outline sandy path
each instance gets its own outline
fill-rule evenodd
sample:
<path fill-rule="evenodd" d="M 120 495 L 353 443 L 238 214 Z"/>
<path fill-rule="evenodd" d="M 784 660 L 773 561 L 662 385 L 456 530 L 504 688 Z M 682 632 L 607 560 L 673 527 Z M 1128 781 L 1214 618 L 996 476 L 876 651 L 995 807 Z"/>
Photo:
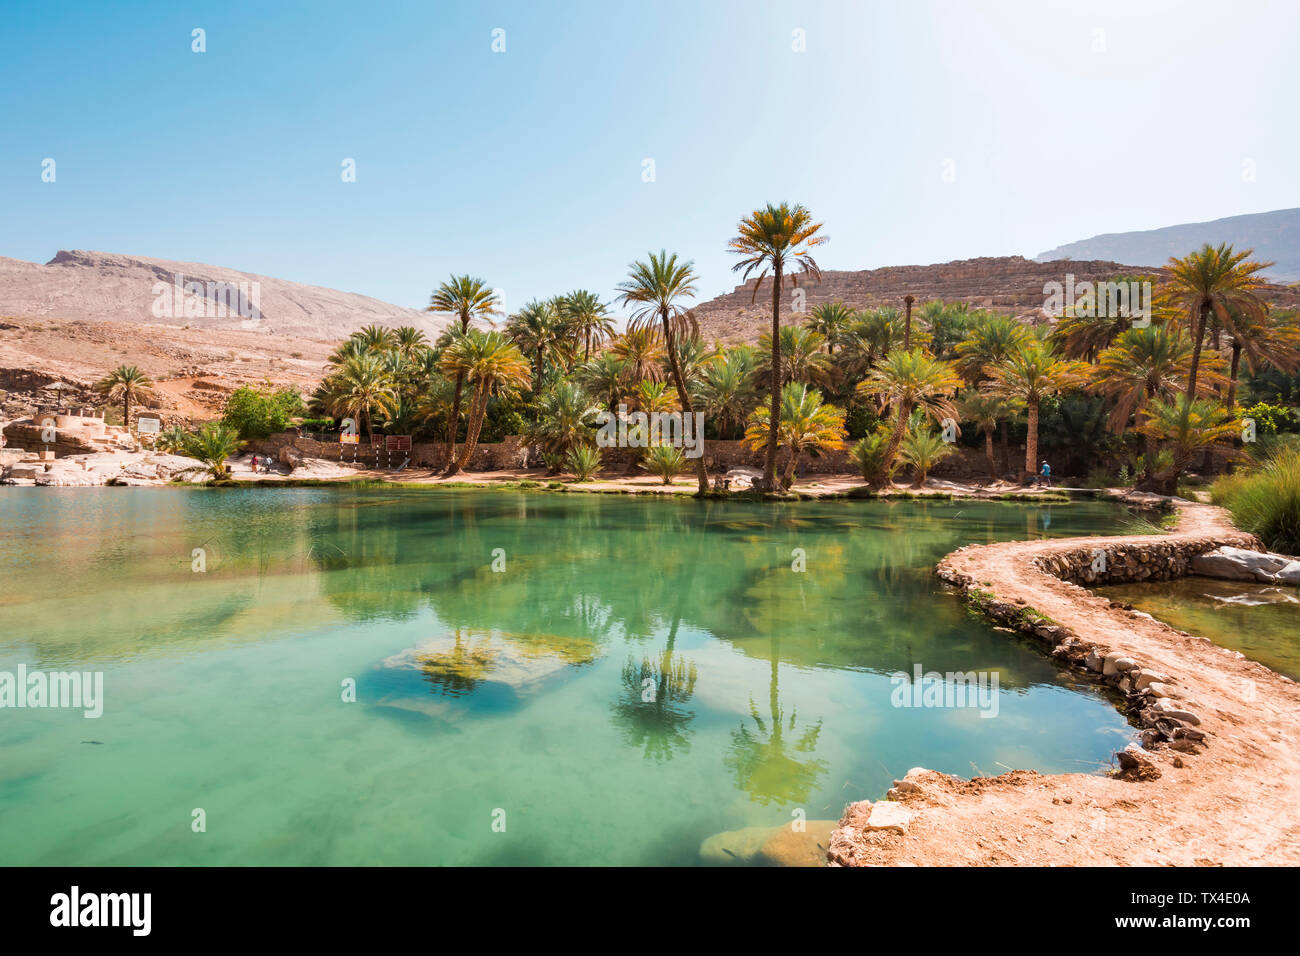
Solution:
<path fill-rule="evenodd" d="M 850 804 L 830 848 L 831 861 L 844 864 L 999 865 L 1244 865 L 1300 863 L 1300 753 L 1300 688 L 1290 680 L 1207 641 L 1115 606 L 1082 588 L 1036 570 L 1032 559 L 1085 546 L 1200 539 L 1226 543 L 1242 538 L 1218 507 L 1185 503 L 1174 534 L 1006 543 L 964 548 L 944 560 L 1001 600 L 1030 605 L 1090 642 L 1121 652 L 1174 678 L 1177 698 L 1202 719 L 1205 746 L 1178 741 L 1184 752 L 1163 744 L 1149 755 L 1160 777 L 1136 782 L 1105 774 L 1040 775 L 1026 770 L 968 782 L 932 772 L 912 772 L 897 799 L 915 814 L 904 833 L 868 829 L 867 803 Z"/>

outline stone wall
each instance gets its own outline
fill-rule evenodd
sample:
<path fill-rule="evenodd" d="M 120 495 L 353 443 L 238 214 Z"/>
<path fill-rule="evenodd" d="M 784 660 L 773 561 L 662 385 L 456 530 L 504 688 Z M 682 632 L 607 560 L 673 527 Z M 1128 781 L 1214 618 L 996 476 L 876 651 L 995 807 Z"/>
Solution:
<path fill-rule="evenodd" d="M 375 456 L 369 443 L 342 446 L 337 442 L 321 442 L 292 430 L 250 442 L 247 450 L 285 460 L 283 450 L 291 447 L 303 456 L 338 462 L 351 463 L 355 458 L 359 466 L 374 466 Z M 520 436 L 510 436 L 503 442 L 478 444 L 465 470 L 472 471 L 494 471 L 542 466 L 541 456 L 534 450 L 526 448 Z M 739 466 L 763 469 L 764 451 L 750 451 L 741 441 L 705 440 L 703 458 L 710 473 L 718 474 Z M 988 477 L 982 449 L 958 447 L 956 451 L 931 471 L 933 477 L 961 480 Z M 851 441 L 844 449 L 816 457 L 806 454 L 800 457 L 799 475 L 856 473 L 857 469 L 850 456 Z M 444 462 L 446 447 L 442 442 L 416 442 L 409 453 L 413 467 L 436 467 Z M 608 471 L 630 470 L 639 457 L 640 449 L 608 448 L 602 450 L 603 467 Z M 392 464 L 400 464 L 406 453 L 393 452 L 391 458 Z M 784 467 L 788 453 L 781 450 L 778 465 Z M 378 462 L 385 465 L 390 459 L 381 449 Z"/>
<path fill-rule="evenodd" d="M 1039 570 L 1075 584 L 1092 586 L 1138 582 L 1150 580 L 1156 581 L 1182 577 L 1189 574 L 1192 559 L 1219 546 L 1214 540 L 1200 539 L 1192 541 L 1161 541 L 1157 539 L 1149 543 L 1109 545 L 1103 548 L 1086 548 L 1037 558 L 1034 563 Z"/>

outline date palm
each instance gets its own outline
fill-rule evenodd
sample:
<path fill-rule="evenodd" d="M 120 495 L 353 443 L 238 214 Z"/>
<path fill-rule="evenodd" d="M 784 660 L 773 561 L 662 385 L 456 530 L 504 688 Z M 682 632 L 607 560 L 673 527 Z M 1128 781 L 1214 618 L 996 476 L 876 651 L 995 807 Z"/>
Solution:
<path fill-rule="evenodd" d="M 975 321 L 970 327 L 966 338 L 956 345 L 956 367 L 964 379 L 971 384 L 978 384 L 990 376 L 992 370 L 1032 340 L 1032 334 L 1023 324 L 1008 316 L 990 313 Z"/>
<path fill-rule="evenodd" d="M 1244 356 L 1251 375 L 1258 375 L 1267 365 L 1292 375 L 1300 365 L 1300 325 L 1294 312 L 1270 313 L 1261 318 L 1250 318 L 1230 307 L 1233 321 L 1228 331 L 1232 340 L 1229 379 L 1226 402 L 1230 407 L 1235 405 L 1241 361 Z"/>
<path fill-rule="evenodd" d="M 1132 328 L 1120 334 L 1113 344 L 1100 353 L 1090 389 L 1116 403 L 1108 419 L 1109 430 L 1122 434 L 1135 415 L 1140 427 L 1147 405 L 1156 400 L 1168 400 L 1182 391 L 1191 369 L 1193 346 L 1187 335 L 1170 322 L 1143 328 Z M 1200 389 L 1204 390 L 1208 379 L 1215 385 L 1224 381 L 1217 368 L 1211 369 L 1203 364 Z M 1146 457 L 1149 465 L 1154 459 L 1153 438 L 1146 435 Z M 1222 363 L 1215 353 L 1216 365 Z"/>
<path fill-rule="evenodd" d="M 459 330 L 449 330 L 463 335 L 468 332 L 471 322 L 476 319 L 491 323 L 499 308 L 499 301 L 494 291 L 487 286 L 484 280 L 467 275 L 457 276 L 453 275 L 433 292 L 427 311 L 444 312 L 454 314 L 459 322 Z M 456 435 L 458 431 L 463 393 L 464 379 L 459 375 L 454 379 L 452 408 L 448 418 L 447 451 L 447 474 L 454 473 L 456 454 Z"/>
<path fill-rule="evenodd" d="M 560 354 L 565 333 L 562 319 L 557 311 L 554 301 L 541 301 L 535 300 L 528 303 L 506 322 L 506 335 L 526 355 L 530 357 L 532 365 L 532 389 L 535 394 L 539 392 L 546 363 Z"/>
<path fill-rule="evenodd" d="M 95 384 L 95 390 L 111 401 L 123 402 L 124 422 L 129 431 L 131 424 L 131 407 L 133 402 L 140 402 L 151 396 L 154 383 L 145 373 L 136 366 L 121 365 Z"/>
<path fill-rule="evenodd" d="M 758 400 L 753 371 L 755 363 L 753 348 L 743 346 L 728 350 L 720 360 L 703 369 L 699 391 L 704 411 L 715 421 L 720 437 L 732 433 L 744 421 Z"/>
<path fill-rule="evenodd" d="M 823 403 L 822 396 L 818 390 L 802 383 L 792 382 L 783 387 L 777 438 L 779 445 L 790 449 L 781 485 L 788 488 L 793 482 L 798 461 L 804 451 L 829 451 L 843 449 L 846 435 L 844 424 L 845 414 L 843 410 Z M 744 440 L 747 446 L 756 451 L 766 446 L 772 435 L 770 409 L 760 406 L 751 413 Z"/>
<path fill-rule="evenodd" d="M 219 481 L 229 477 L 230 470 L 226 463 L 227 459 L 236 453 L 243 443 L 239 438 L 238 431 L 219 422 L 208 422 L 200 430 L 186 436 L 183 442 L 183 453 L 189 457 L 197 459 L 206 465 L 212 479 Z"/>
<path fill-rule="evenodd" d="M 1231 332 L 1241 322 L 1258 323 L 1266 320 L 1268 306 L 1259 293 L 1264 279 L 1258 274 L 1274 264 L 1249 260 L 1253 249 L 1237 253 L 1226 243 L 1213 247 L 1207 243 L 1200 249 L 1182 258 L 1171 258 L 1168 265 L 1170 280 L 1167 292 L 1171 304 L 1182 309 L 1188 317 L 1193 351 L 1185 394 L 1189 408 L 1197 393 L 1197 378 L 1201 361 L 1202 344 L 1209 316 L 1213 313 L 1219 326 Z"/>
<path fill-rule="evenodd" d="M 826 340 L 820 333 L 805 327 L 795 326 L 784 326 L 781 330 L 779 349 L 782 387 L 792 381 L 822 385 L 829 384 L 832 373 L 832 364 L 828 354 L 821 351 Z M 760 369 L 768 370 L 760 374 L 760 381 L 770 386 L 770 370 L 773 366 L 770 333 L 762 333 L 759 338 L 756 356 Z"/>
<path fill-rule="evenodd" d="M 1178 478 L 1187 468 L 1197 454 L 1210 453 L 1217 449 L 1231 452 L 1231 440 L 1240 433 L 1241 421 L 1236 412 L 1211 399 L 1199 398 L 1189 403 L 1184 396 L 1169 401 L 1158 399 L 1149 405 L 1147 417 L 1139 428 L 1141 432 L 1164 444 L 1171 454 L 1167 464 L 1151 476 L 1155 488 L 1166 494 L 1175 490 Z"/>
<path fill-rule="evenodd" d="M 624 393 L 627 375 L 624 362 L 610 351 L 597 356 L 578 368 L 577 379 L 591 394 L 598 397 L 610 411 L 615 411 L 621 397 Z"/>
<path fill-rule="evenodd" d="M 529 427 L 527 436 L 529 443 L 540 446 L 546 454 L 560 460 L 577 447 L 588 445 L 594 440 L 590 421 L 598 409 L 581 386 L 571 382 L 561 381 L 543 391 L 536 405 L 537 421 Z"/>
<path fill-rule="evenodd" d="M 471 328 L 443 351 L 441 366 L 447 377 L 459 377 L 465 382 L 474 386 L 465 443 L 447 475 L 455 474 L 466 466 L 476 446 L 490 397 L 517 393 L 531 384 L 531 368 L 528 360 L 514 343 L 501 333 L 494 331 L 487 332 Z"/>
<path fill-rule="evenodd" d="M 427 347 L 428 343 L 424 332 L 410 326 L 401 326 L 395 330 L 393 347 L 405 360 L 414 361 Z"/>
<path fill-rule="evenodd" d="M 893 351 L 856 388 L 858 395 L 877 399 L 883 406 L 895 410 L 895 420 L 883 458 L 881 473 L 886 477 L 891 471 L 895 456 L 908 427 L 913 410 L 920 407 L 931 418 L 956 417 L 952 396 L 962 381 L 951 364 L 928 355 L 918 347 L 909 351 Z M 875 484 L 886 482 L 886 478 L 876 478 Z"/>
<path fill-rule="evenodd" d="M 657 320 L 660 324 L 672 377 L 683 414 L 693 417 L 693 408 L 681 364 L 677 341 L 682 338 L 699 334 L 694 318 L 682 307 L 683 300 L 695 297 L 697 275 L 690 260 L 678 262 L 677 255 L 661 250 L 659 254 L 650 253 L 648 261 L 636 261 L 631 264 L 628 278 L 618 286 L 620 303 L 634 308 L 629 331 L 653 328 Z M 698 485 L 698 493 L 702 495 L 708 492 L 707 470 L 702 457 L 693 459 Z"/>
<path fill-rule="evenodd" d="M 613 337 L 614 323 L 608 312 L 607 307 L 596 294 L 587 290 L 576 290 L 560 298 L 559 310 L 569 332 L 583 346 L 583 363 L 589 361 L 592 348 Z"/>
<path fill-rule="evenodd" d="M 630 328 L 610 344 L 609 353 L 623 364 L 627 382 L 634 384 L 643 380 L 659 381 L 662 377 L 662 369 L 665 356 L 663 339 L 655 328 L 639 327 L 634 329 Z"/>
<path fill-rule="evenodd" d="M 985 391 L 971 391 L 965 394 L 958 407 L 960 419 L 974 423 L 983 436 L 986 461 L 990 476 L 994 478 L 998 475 L 994 454 L 993 434 L 999 423 L 1013 417 L 1017 411 L 1015 404 L 1009 400 Z"/>
<path fill-rule="evenodd" d="M 828 241 L 828 237 L 819 234 L 823 224 L 814 222 L 810 212 L 803 205 L 783 203 L 766 205 L 739 222 L 738 235 L 729 242 L 729 251 L 741 257 L 732 270 L 741 272 L 746 282 L 752 274 L 758 273 L 751 300 L 755 299 L 769 273 L 772 277 L 772 347 L 769 382 L 770 395 L 769 418 L 779 420 L 782 388 L 780 382 L 781 348 L 780 297 L 787 277 L 795 288 L 801 275 L 818 281 L 822 273 L 811 253 L 813 248 Z M 778 435 L 774 429 L 770 433 L 765 459 L 763 490 L 776 491 L 776 458 Z"/>
<path fill-rule="evenodd" d="M 368 354 L 346 359 L 331 377 L 331 414 L 344 414 L 363 419 L 372 445 L 374 441 L 373 416 L 376 411 L 390 415 L 396 412 L 399 400 L 388 366 L 381 355 Z"/>
<path fill-rule="evenodd" d="M 841 302 L 837 301 L 832 303 L 825 303 L 814 308 L 808 321 L 806 327 L 822 336 L 826 346 L 828 355 L 833 355 L 835 346 L 839 343 L 840 337 L 855 315 L 854 310 Z"/>
<path fill-rule="evenodd" d="M 1039 409 L 1042 399 L 1084 383 L 1088 367 L 1085 363 L 1059 358 L 1048 343 L 1033 339 L 991 370 L 991 380 L 988 387 L 992 393 L 1024 404 L 1028 423 L 1025 466 L 1021 479 L 1035 472 L 1038 448 Z"/>

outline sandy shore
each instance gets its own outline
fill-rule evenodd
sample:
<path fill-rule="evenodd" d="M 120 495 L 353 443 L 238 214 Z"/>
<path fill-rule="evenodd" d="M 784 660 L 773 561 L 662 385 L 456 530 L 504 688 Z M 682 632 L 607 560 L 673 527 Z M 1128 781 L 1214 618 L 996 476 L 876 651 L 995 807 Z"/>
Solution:
<path fill-rule="evenodd" d="M 1097 543 L 1107 546 L 1186 540 L 1237 541 L 1241 538 L 1222 510 L 1205 504 L 1181 503 L 1178 529 L 1165 535 L 1004 543 L 964 548 L 944 560 L 999 600 L 1030 606 L 1091 643 L 1129 656 L 1170 676 L 1176 702 L 1200 717 L 1204 744 L 1182 739 L 1145 753 L 1151 767 L 1142 773 L 1040 775 L 1026 770 L 969 781 L 919 769 L 913 771 L 890 793 L 897 802 L 876 814 L 868 802 L 849 805 L 830 843 L 829 860 L 839 865 L 1294 865 L 1300 862 L 1300 826 L 1294 810 L 1300 797 L 1300 685 L 1238 654 L 1134 612 L 1111 606 L 1109 600 L 1036 569 L 1034 560 Z"/>

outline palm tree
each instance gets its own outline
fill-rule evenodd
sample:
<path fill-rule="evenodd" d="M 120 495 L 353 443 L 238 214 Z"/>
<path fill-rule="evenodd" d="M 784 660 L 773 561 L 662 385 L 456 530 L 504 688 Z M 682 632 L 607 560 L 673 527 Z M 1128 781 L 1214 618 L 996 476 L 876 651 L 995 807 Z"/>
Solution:
<path fill-rule="evenodd" d="M 595 293 L 585 290 L 576 290 L 561 298 L 560 311 L 569 331 L 583 344 L 583 362 L 589 361 L 592 347 L 601 344 L 614 335 L 614 321 L 608 314 L 607 308 Z"/>
<path fill-rule="evenodd" d="M 591 394 L 598 396 L 610 411 L 614 411 L 623 393 L 627 374 L 624 362 L 615 355 L 606 351 L 578 368 L 577 379 Z"/>
<path fill-rule="evenodd" d="M 594 437 L 589 420 L 598 410 L 579 384 L 561 380 L 544 391 L 536 404 L 537 420 L 529 429 L 527 437 L 530 444 L 539 445 L 554 461 L 560 461 L 573 449 L 590 444 Z"/>
<path fill-rule="evenodd" d="M 744 421 L 758 400 L 754 382 L 754 352 L 749 346 L 729 349 L 720 360 L 703 369 L 699 392 L 705 413 L 715 420 L 720 438 L 732 432 Z"/>
<path fill-rule="evenodd" d="M 532 392 L 540 392 L 541 381 L 547 360 L 557 355 L 564 335 L 564 328 L 553 303 L 534 300 L 528 303 L 507 321 L 506 334 L 532 362 Z"/>
<path fill-rule="evenodd" d="M 1295 312 L 1286 312 L 1278 314 L 1270 313 L 1261 320 L 1250 318 L 1231 307 L 1232 323 L 1227 329 L 1232 339 L 1230 369 L 1226 405 L 1235 406 L 1241 360 L 1244 353 L 1251 375 L 1258 375 L 1263 368 L 1270 365 L 1291 375 L 1300 365 L 1300 328 Z"/>
<path fill-rule="evenodd" d="M 963 378 L 970 384 L 978 384 L 990 376 L 991 369 L 1003 363 L 1014 353 L 1031 341 L 1032 333 L 1022 324 L 1011 317 L 990 313 L 970 325 L 967 337 L 956 346 L 956 366 Z"/>
<path fill-rule="evenodd" d="M 934 358 L 917 348 L 907 351 L 894 351 L 874 369 L 856 388 L 858 395 L 877 398 L 884 407 L 894 407 L 895 421 L 884 455 L 882 473 L 889 473 L 899 446 L 907 429 L 913 409 L 920 408 L 933 418 L 957 416 L 951 397 L 961 381 L 951 364 Z"/>
<path fill-rule="evenodd" d="M 632 401 L 635 409 L 649 414 L 658 413 L 668 413 L 680 410 L 679 393 L 665 382 L 654 382 L 642 379 L 628 396 Z"/>
<path fill-rule="evenodd" d="M 1025 468 L 1021 476 L 1022 480 L 1035 472 L 1038 447 L 1038 427 L 1040 403 L 1043 398 L 1084 382 L 1087 368 L 1084 363 L 1059 358 L 1047 343 L 1034 339 L 1016 351 L 1001 364 L 992 369 L 989 390 L 998 395 L 1024 403 L 1027 414 L 1028 430 L 1026 444 Z"/>
<path fill-rule="evenodd" d="M 609 353 L 622 362 L 627 382 L 634 383 L 644 380 L 659 381 L 662 377 L 662 368 L 665 357 L 663 341 L 657 329 L 644 327 L 630 328 L 610 344 Z"/>
<path fill-rule="evenodd" d="M 1197 393 L 1197 380 L 1207 319 L 1212 311 L 1219 325 L 1230 330 L 1236 328 L 1235 313 L 1248 323 L 1260 323 L 1266 320 L 1268 305 L 1258 294 L 1264 280 L 1258 274 L 1274 264 L 1249 261 L 1253 248 L 1237 254 L 1226 242 L 1214 248 L 1207 243 L 1199 250 L 1183 258 L 1171 258 L 1168 267 L 1170 274 L 1169 296 L 1171 304 L 1184 310 L 1188 317 L 1193 350 L 1185 395 L 1189 408 Z"/>
<path fill-rule="evenodd" d="M 944 441 L 941 435 L 929 425 L 918 425 L 910 429 L 900 445 L 899 458 L 914 469 L 914 478 L 912 487 L 919 488 L 923 486 L 929 471 L 939 461 L 955 452 L 954 444 Z"/>
<path fill-rule="evenodd" d="M 397 336 L 392 330 L 380 327 L 373 324 L 365 327 L 353 334 L 362 350 L 368 352 L 382 352 L 394 348 L 397 342 Z"/>
<path fill-rule="evenodd" d="M 332 377 L 333 406 L 331 410 L 333 414 L 347 414 L 364 419 L 370 441 L 374 444 L 373 414 L 377 411 L 392 415 L 396 410 L 399 399 L 390 371 L 382 357 L 375 355 L 364 355 L 348 359 L 340 366 Z"/>
<path fill-rule="evenodd" d="M 742 271 L 745 282 L 755 272 L 759 273 L 751 299 L 755 299 L 768 273 L 772 273 L 772 342 L 769 420 L 779 420 L 781 396 L 780 373 L 780 297 L 787 274 L 795 287 L 801 274 L 820 280 L 821 272 L 811 253 L 812 248 L 828 241 L 828 237 L 818 234 L 824 224 L 814 222 L 810 213 L 803 205 L 777 204 L 768 203 L 764 208 L 756 210 L 739 223 L 737 236 L 729 242 L 729 250 L 742 258 L 733 267 L 733 271 Z M 778 435 L 773 429 L 768 437 L 762 490 L 776 491 L 776 459 Z"/>
<path fill-rule="evenodd" d="M 1151 277 L 1134 275 L 1119 275 L 1097 284 L 1098 288 L 1092 298 L 1092 308 L 1084 309 L 1068 308 L 1057 323 L 1051 335 L 1051 339 L 1065 358 L 1094 362 L 1101 351 L 1109 347 L 1115 339 L 1133 325 L 1135 303 L 1129 302 L 1124 309 L 1119 302 L 1107 301 L 1100 291 L 1108 284 L 1128 288 L 1136 284 L 1150 283 Z"/>
<path fill-rule="evenodd" d="M 488 400 L 492 395 L 513 394 L 530 384 L 530 364 L 516 345 L 500 333 L 470 329 L 449 346 L 443 353 L 440 365 L 449 378 L 455 376 L 474 385 L 475 389 L 471 404 L 466 440 L 459 457 L 445 473 L 449 476 L 463 469 L 474 451 L 486 411 Z"/>
<path fill-rule="evenodd" d="M 462 336 L 467 332 L 473 319 L 479 319 L 491 322 L 499 307 L 499 302 L 494 291 L 488 288 L 484 280 L 467 275 L 453 276 L 432 293 L 431 303 L 427 310 L 446 312 L 456 315 L 460 323 L 459 331 Z M 458 375 L 455 381 L 451 413 L 448 420 L 447 453 L 447 474 L 452 474 L 456 455 L 456 436 L 459 425 L 464 379 Z"/>
<path fill-rule="evenodd" d="M 904 334 L 903 347 L 905 351 L 912 349 L 911 348 L 912 310 L 915 300 L 915 296 L 910 293 L 904 296 L 905 310 Z"/>
<path fill-rule="evenodd" d="M 236 430 L 217 422 L 208 422 L 196 433 L 188 435 L 183 445 L 185 454 L 202 462 L 208 466 L 209 473 L 214 480 L 221 480 L 229 476 L 230 470 L 225 461 L 237 452 L 242 443 Z"/>
<path fill-rule="evenodd" d="M 1169 322 L 1142 328 L 1132 328 L 1122 333 L 1113 344 L 1100 353 L 1090 389 L 1116 403 L 1107 422 L 1111 432 L 1122 433 L 1127 428 L 1131 417 L 1136 416 L 1139 427 L 1147 405 L 1158 399 L 1167 400 L 1181 392 L 1190 373 L 1194 347 L 1184 332 Z M 1146 457 L 1149 466 L 1154 457 L 1153 439 L 1147 434 Z M 1211 374 L 1215 383 L 1224 381 L 1215 369 Z"/>
<path fill-rule="evenodd" d="M 820 452 L 843 449 L 846 435 L 844 424 L 845 412 L 834 406 L 823 404 L 822 395 L 818 390 L 801 383 L 791 383 L 783 388 L 779 422 L 778 443 L 788 448 L 790 452 L 782 481 L 782 486 L 788 488 L 793 482 L 799 457 L 806 451 Z M 759 407 L 751 414 L 745 436 L 745 443 L 756 452 L 770 441 L 770 409 Z"/>
<path fill-rule="evenodd" d="M 693 416 L 694 412 L 682 370 L 676 337 L 699 334 L 694 318 L 680 306 L 681 300 L 695 297 L 697 275 L 690 261 L 678 262 L 677 256 L 662 250 L 659 254 L 650 253 L 648 262 L 636 261 L 631 264 L 628 279 L 618 286 L 620 303 L 635 307 L 629 329 L 652 328 L 655 320 L 659 320 L 666 347 L 667 356 L 681 409 L 685 416 Z M 699 495 L 708 492 L 708 475 L 703 456 L 694 459 Z"/>
<path fill-rule="evenodd" d="M 972 391 L 964 396 L 958 407 L 961 420 L 973 422 L 984 437 L 986 461 L 990 476 L 995 479 L 997 472 L 994 456 L 993 434 L 1000 422 L 1012 417 L 1015 413 L 1015 407 L 1008 400 L 985 391 Z"/>
<path fill-rule="evenodd" d="M 129 431 L 131 424 L 131 405 L 151 396 L 154 383 L 142 370 L 135 366 L 121 365 L 93 387 L 110 401 L 122 401 L 124 410 L 124 423 Z"/>
<path fill-rule="evenodd" d="M 813 309 L 805 327 L 820 334 L 823 338 L 827 348 L 827 354 L 832 355 L 841 335 L 856 313 L 840 301 L 820 305 Z"/>
<path fill-rule="evenodd" d="M 1170 454 L 1167 464 L 1150 476 L 1159 490 L 1167 495 L 1176 488 L 1177 480 L 1198 453 L 1208 453 L 1218 448 L 1231 451 L 1230 441 L 1240 432 L 1241 422 L 1235 411 L 1209 399 L 1199 398 L 1190 403 L 1184 398 L 1169 401 L 1158 399 L 1150 404 L 1145 420 L 1138 430 L 1165 444 Z"/>
<path fill-rule="evenodd" d="M 782 387 L 793 381 L 826 385 L 831 380 L 832 365 L 828 354 L 821 351 L 826 340 L 820 333 L 802 326 L 784 326 L 781 330 L 779 349 Z M 770 370 L 773 366 L 770 333 L 762 333 L 759 338 L 756 356 L 760 368 L 768 370 L 762 376 L 763 384 L 770 384 Z"/>
<path fill-rule="evenodd" d="M 405 360 L 412 361 L 418 358 L 419 354 L 427 348 L 427 340 L 424 332 L 410 326 L 401 326 L 394 332 L 394 348 Z"/>

